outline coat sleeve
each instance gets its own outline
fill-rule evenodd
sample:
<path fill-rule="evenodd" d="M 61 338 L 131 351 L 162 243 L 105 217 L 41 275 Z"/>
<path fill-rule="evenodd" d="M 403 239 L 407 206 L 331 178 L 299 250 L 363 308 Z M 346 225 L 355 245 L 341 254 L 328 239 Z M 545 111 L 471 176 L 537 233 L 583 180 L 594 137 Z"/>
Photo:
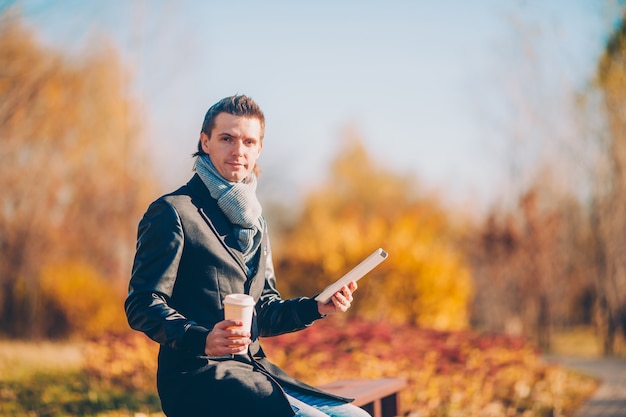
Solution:
<path fill-rule="evenodd" d="M 188 319 L 168 304 L 173 292 L 179 263 L 182 254 L 184 238 L 180 219 L 175 209 L 164 201 L 157 201 L 150 206 L 140 222 L 138 228 L 137 245 L 129 287 L 129 291 L 125 304 L 125 310 L 129 324 L 134 329 L 142 332 L 157 342 L 175 349 L 182 349 L 198 354 L 203 354 L 207 335 L 209 330 Z"/>
<path fill-rule="evenodd" d="M 282 300 L 279 293 L 276 288 L 276 279 L 274 271 L 271 248 L 268 242 L 268 250 L 266 262 L 265 279 L 265 286 L 262 294 L 257 304 L 257 313 L 260 336 L 265 337 L 274 336 L 300 330 L 310 326 L 317 320 L 323 317 L 318 311 L 317 301 L 311 298 L 305 297 L 301 297 L 288 300 Z"/>

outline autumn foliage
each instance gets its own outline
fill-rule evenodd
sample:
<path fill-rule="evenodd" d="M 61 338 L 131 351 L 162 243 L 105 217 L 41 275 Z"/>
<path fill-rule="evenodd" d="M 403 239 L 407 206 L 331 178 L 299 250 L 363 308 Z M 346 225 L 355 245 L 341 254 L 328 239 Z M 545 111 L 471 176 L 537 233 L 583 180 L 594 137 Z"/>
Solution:
<path fill-rule="evenodd" d="M 79 331 L 82 338 L 93 337 L 100 334 L 104 331 L 117 333 L 127 330 L 127 325 L 123 308 L 118 304 L 111 301 L 121 300 L 122 293 L 110 300 L 111 288 L 105 277 L 101 275 L 93 266 L 85 263 L 67 262 L 60 265 L 49 264 L 42 267 L 39 285 L 41 293 L 46 301 L 47 312 L 56 323 L 48 323 L 59 331 L 64 331 L 69 334 Z"/>
<path fill-rule="evenodd" d="M 306 330 L 281 336 L 263 339 L 262 344 L 269 358 L 292 375 L 314 385 L 320 385 L 340 378 L 404 377 L 409 384 L 401 394 L 402 415 L 419 415 L 423 417 L 482 416 L 488 417 L 513 416 L 537 417 L 570 415 L 597 386 L 595 380 L 565 370 L 555 365 L 543 363 L 536 348 L 524 339 L 496 334 L 483 334 L 471 331 L 440 331 L 408 325 L 358 319 L 342 320 L 338 317 L 332 317 L 317 322 Z M 154 393 L 157 345 L 141 334 L 132 334 L 95 338 L 86 346 L 84 370 L 92 381 L 98 381 L 98 387 L 120 387 L 144 396 Z M 145 407 L 136 411 L 155 411 Z"/>
<path fill-rule="evenodd" d="M 408 325 L 356 319 L 343 321 L 332 318 L 318 322 L 307 330 L 263 340 L 264 349 L 270 358 L 291 374 L 313 384 L 321 384 L 345 378 L 405 377 L 410 385 L 401 395 L 403 412 L 416 412 L 421 416 L 520 416 L 569 415 L 595 387 L 595 381 L 569 373 L 560 368 L 542 363 L 538 350 L 524 339 L 496 334 L 483 334 L 471 331 L 440 331 Z"/>
<path fill-rule="evenodd" d="M 626 290 L 626 258 L 623 254 L 626 250 L 626 217 L 623 212 L 626 202 L 626 113 L 623 108 L 626 100 L 626 14 L 623 14 L 618 26 L 614 30 L 597 65 L 596 81 L 604 117 L 601 134 L 595 135 L 595 139 L 600 155 L 594 177 L 594 192 L 591 208 L 591 222 L 597 273 L 594 281 L 597 298 L 594 311 L 597 330 L 602 337 L 604 354 L 613 354 L 620 336 L 626 335 Z"/>
<path fill-rule="evenodd" d="M 275 253 L 280 287 L 289 295 L 314 295 L 335 279 L 339 278 L 380 246 L 389 253 L 389 257 L 363 280 L 351 314 L 367 318 L 383 319 L 398 323 L 408 323 L 440 329 L 465 329 L 469 322 L 469 306 L 473 292 L 470 269 L 456 243 L 455 224 L 434 196 L 422 191 L 412 179 L 383 169 L 371 159 L 359 141 L 354 137 L 348 140 L 333 163 L 333 168 L 325 183 L 307 197 L 301 216 L 292 228 L 281 237 L 282 245 Z"/>
<path fill-rule="evenodd" d="M 137 221 L 155 188 L 142 146 L 138 107 L 129 93 L 128 78 L 114 50 L 101 41 L 100 48 L 87 50 L 79 57 L 71 57 L 46 47 L 13 16 L 2 15 L 0 21 L 0 60 L 2 67 L 0 78 L 0 187 L 2 191 L 0 212 L 0 333 L 12 337 L 59 337 L 92 332 L 96 327 L 108 326 L 112 319 L 119 320 L 119 314 L 103 317 L 123 303 L 134 245 Z M 90 312 L 98 317 L 87 317 Z"/>
<path fill-rule="evenodd" d="M 618 327 L 623 326 L 622 303 L 609 289 L 623 282 L 623 221 L 615 207 L 623 207 L 623 185 L 600 196 L 595 213 L 597 223 L 589 225 L 586 207 L 570 195 L 557 199 L 553 193 L 535 185 L 520 196 L 518 206 L 502 213 L 495 211 L 466 228 L 463 214 L 443 206 L 437 197 L 410 176 L 392 172 L 377 164 L 353 134 L 339 151 L 327 178 L 307 196 L 296 219 L 272 235 L 278 285 L 283 297 L 313 296 L 380 246 L 389 252 L 389 258 L 361 282 L 348 316 L 325 319 L 304 331 L 262 341 L 271 359 L 293 375 L 315 385 L 347 377 L 401 376 L 410 383 L 402 395 L 403 412 L 428 416 L 565 416 L 595 387 L 594 382 L 542 363 L 538 351 L 521 334 L 548 349 L 553 326 L 591 322 L 592 311 L 598 311 L 609 349 Z M 53 399 L 59 404 L 58 390 L 71 389 L 66 409 L 78 416 L 94 403 L 104 404 L 96 390 L 116 391 L 110 403 L 147 398 L 157 412 L 154 382 L 157 345 L 139 333 L 129 333 L 122 309 L 134 252 L 136 224 L 149 201 L 158 195 L 144 145 L 138 104 L 131 95 L 127 73 L 114 50 L 103 44 L 73 57 L 46 47 L 16 20 L 0 15 L 0 190 L 0 335 L 13 338 L 78 337 L 88 340 L 81 378 L 70 378 L 66 388 L 47 381 L 37 404 Z M 0 386 L 0 400 L 31 405 L 34 394 L 29 380 L 21 390 Z M 616 85 L 624 71 L 612 66 L 605 88 Z M 617 92 L 610 104 L 616 106 L 622 101 Z M 518 329 L 519 336 L 502 335 L 513 328 Z M 480 334 L 471 327 L 499 331 Z M 621 126 L 615 119 L 616 139 Z M 271 227 L 272 212 L 265 212 Z"/>

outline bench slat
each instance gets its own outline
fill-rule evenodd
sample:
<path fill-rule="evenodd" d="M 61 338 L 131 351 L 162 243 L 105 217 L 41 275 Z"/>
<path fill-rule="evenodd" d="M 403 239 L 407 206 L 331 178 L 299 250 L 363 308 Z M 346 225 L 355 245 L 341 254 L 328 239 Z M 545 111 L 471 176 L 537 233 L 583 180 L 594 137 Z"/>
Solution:
<path fill-rule="evenodd" d="M 399 410 L 399 399 L 397 395 L 407 385 L 406 380 L 399 378 L 380 378 L 371 380 L 361 379 L 347 379 L 335 381 L 319 387 L 324 390 L 337 395 L 351 398 L 355 398 L 354 405 L 361 407 L 369 412 L 375 417 L 394 417 Z"/>

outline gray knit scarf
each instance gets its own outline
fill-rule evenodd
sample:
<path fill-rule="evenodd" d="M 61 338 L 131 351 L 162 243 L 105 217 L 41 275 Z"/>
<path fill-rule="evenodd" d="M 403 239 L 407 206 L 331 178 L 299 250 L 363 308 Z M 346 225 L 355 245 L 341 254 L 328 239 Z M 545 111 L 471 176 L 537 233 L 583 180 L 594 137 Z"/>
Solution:
<path fill-rule="evenodd" d="M 264 221 L 262 215 L 262 208 L 256 196 L 257 179 L 255 174 L 251 173 L 243 180 L 239 182 L 228 181 L 219 173 L 212 163 L 208 155 L 201 155 L 197 157 L 195 168 L 199 176 L 208 189 L 212 197 L 217 200 L 218 205 L 234 226 L 235 232 L 247 266 L 250 271 L 253 258 L 260 245 Z"/>

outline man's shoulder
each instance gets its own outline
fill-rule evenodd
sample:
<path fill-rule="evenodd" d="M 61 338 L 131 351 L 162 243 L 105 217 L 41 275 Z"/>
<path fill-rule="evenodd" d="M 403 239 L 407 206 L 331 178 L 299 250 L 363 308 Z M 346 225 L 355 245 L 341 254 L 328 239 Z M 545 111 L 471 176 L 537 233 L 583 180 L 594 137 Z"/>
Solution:
<path fill-rule="evenodd" d="M 189 189 L 187 185 L 184 185 L 174 191 L 164 194 L 159 197 L 152 202 L 151 205 L 159 205 L 163 204 L 172 206 L 176 206 L 184 201 L 189 201 L 191 198 L 191 194 Z"/>
<path fill-rule="evenodd" d="M 198 207 L 204 207 L 207 205 L 211 206 L 214 201 L 210 195 L 207 189 L 197 175 L 194 175 L 188 182 L 177 189 L 158 198 L 153 204 L 164 203 L 176 207 L 192 205 Z"/>
<path fill-rule="evenodd" d="M 191 197 L 191 192 L 187 183 L 177 189 L 161 196 L 156 200 L 161 200 L 172 201 Z"/>

